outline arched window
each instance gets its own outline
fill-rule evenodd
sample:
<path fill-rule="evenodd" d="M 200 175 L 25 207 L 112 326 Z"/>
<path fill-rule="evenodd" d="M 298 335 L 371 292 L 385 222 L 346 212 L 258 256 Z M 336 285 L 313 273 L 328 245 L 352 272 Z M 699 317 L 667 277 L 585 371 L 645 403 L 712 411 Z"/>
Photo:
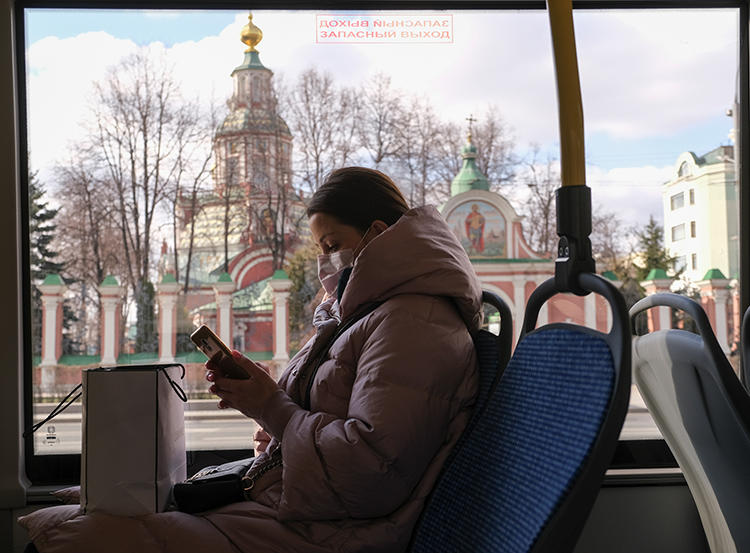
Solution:
<path fill-rule="evenodd" d="M 691 169 L 689 163 L 685 161 L 681 164 L 679 168 L 678 175 L 679 177 L 683 177 L 687 176 L 691 174 Z"/>

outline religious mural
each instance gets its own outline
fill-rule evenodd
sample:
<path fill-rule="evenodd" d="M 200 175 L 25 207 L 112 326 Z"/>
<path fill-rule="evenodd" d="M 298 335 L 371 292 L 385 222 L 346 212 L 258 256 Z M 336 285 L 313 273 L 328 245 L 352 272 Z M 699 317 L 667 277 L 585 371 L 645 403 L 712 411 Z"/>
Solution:
<path fill-rule="evenodd" d="M 506 221 L 502 214 L 493 205 L 481 200 L 472 200 L 458 206 L 448 215 L 446 220 L 471 258 L 485 258 L 507 257 L 507 242 Z"/>

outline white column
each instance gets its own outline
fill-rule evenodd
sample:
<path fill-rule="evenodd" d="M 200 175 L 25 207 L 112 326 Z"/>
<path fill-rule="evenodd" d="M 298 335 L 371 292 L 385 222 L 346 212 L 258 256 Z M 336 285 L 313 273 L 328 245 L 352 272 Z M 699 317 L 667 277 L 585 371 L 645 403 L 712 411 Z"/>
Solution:
<path fill-rule="evenodd" d="M 596 321 L 596 294 L 590 293 L 584 297 L 584 325 L 590 328 L 595 329 L 597 328 Z"/>
<path fill-rule="evenodd" d="M 716 338 L 724 353 L 729 353 L 728 326 L 727 305 L 727 301 L 729 294 L 726 289 L 715 289 L 713 292 L 715 304 Z"/>
<path fill-rule="evenodd" d="M 213 286 L 215 295 L 217 309 L 216 316 L 217 322 L 215 332 L 224 343 L 231 349 L 233 345 L 232 318 L 232 294 L 235 290 L 236 286 L 228 273 L 224 273 Z"/>
<path fill-rule="evenodd" d="M 62 325 L 63 295 L 66 288 L 59 276 L 53 274 L 46 277 L 44 283 L 38 286 L 41 293 L 42 307 L 42 327 L 41 338 L 42 342 L 41 377 L 40 386 L 42 390 L 48 390 L 55 385 L 56 377 L 55 370 L 59 359 L 62 353 Z"/>
<path fill-rule="evenodd" d="M 664 330 L 670 329 L 672 325 L 671 314 L 671 308 L 667 306 L 658 306 L 659 322 L 659 329 Z"/>
<path fill-rule="evenodd" d="M 273 362 L 279 369 L 289 361 L 289 333 L 288 300 L 292 283 L 288 278 L 284 271 L 277 270 L 270 281 L 273 293 Z"/>
<path fill-rule="evenodd" d="M 120 335 L 119 330 L 120 323 L 119 318 L 120 315 L 119 310 L 125 289 L 119 285 L 118 281 L 112 276 L 107 276 L 99 287 L 101 299 L 102 314 L 101 331 L 101 365 L 116 365 L 119 352 Z"/>
<path fill-rule="evenodd" d="M 176 337 L 176 307 L 180 288 L 180 284 L 176 282 L 173 275 L 167 274 L 157 286 L 158 291 L 159 317 L 159 363 L 166 363 L 175 361 Z"/>

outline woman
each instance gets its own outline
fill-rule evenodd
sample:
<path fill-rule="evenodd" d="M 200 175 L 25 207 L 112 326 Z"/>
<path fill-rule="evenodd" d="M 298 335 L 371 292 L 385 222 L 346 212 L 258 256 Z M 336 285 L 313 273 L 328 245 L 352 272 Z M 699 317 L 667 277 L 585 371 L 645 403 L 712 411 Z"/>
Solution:
<path fill-rule="evenodd" d="M 307 212 L 312 236 L 320 249 L 319 276 L 327 295 L 314 315 L 315 336 L 297 353 L 277 384 L 259 366 L 235 352 L 235 359 L 252 376 L 248 381 L 223 378 L 209 362 L 207 377 L 223 408 L 235 408 L 259 422 L 271 438 L 252 469 L 254 484 L 250 501 L 232 504 L 196 516 L 173 512 L 130 518 L 43 511 L 21 519 L 42 553 L 70 551 L 210 552 L 392 552 L 405 551 L 416 520 L 445 460 L 467 422 L 478 382 L 472 335 L 480 325 L 481 289 L 466 254 L 437 211 L 432 206 L 409 210 L 401 193 L 388 177 L 375 170 L 353 167 L 334 171 L 312 199 Z M 351 321 L 356 321 L 331 343 L 338 329 Z"/>

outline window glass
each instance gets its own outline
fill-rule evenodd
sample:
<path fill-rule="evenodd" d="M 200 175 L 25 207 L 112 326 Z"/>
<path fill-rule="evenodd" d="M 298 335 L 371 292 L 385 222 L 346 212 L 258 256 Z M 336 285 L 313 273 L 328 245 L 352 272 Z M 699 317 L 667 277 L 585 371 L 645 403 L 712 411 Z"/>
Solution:
<path fill-rule="evenodd" d="M 695 221 L 691 221 L 690 224 L 690 236 L 693 238 L 697 237 L 696 236 L 696 223 Z"/>
<path fill-rule="evenodd" d="M 684 193 L 680 192 L 679 194 L 676 194 L 671 197 L 671 209 L 674 210 L 684 207 Z"/>
<path fill-rule="evenodd" d="M 685 227 L 684 223 L 672 227 L 671 231 L 672 235 L 672 241 L 674 242 L 685 239 Z"/>
<path fill-rule="evenodd" d="M 332 168 L 359 164 L 377 168 L 394 177 L 412 206 L 432 204 L 442 208 L 485 285 L 509 303 L 519 325 L 526 296 L 553 273 L 556 246 L 554 192 L 560 185 L 557 103 L 547 16 L 543 11 L 330 12 L 258 10 L 249 22 L 247 12 L 25 9 L 31 264 L 31 371 L 35 421 L 41 419 L 79 380 L 83 367 L 176 360 L 187 366 L 189 449 L 249 448 L 255 425 L 237 413 L 218 410 L 204 380 L 203 359 L 187 338 L 198 323 L 213 326 L 230 308 L 232 325 L 223 340 L 280 374 L 286 362 L 309 338 L 312 309 L 322 296 L 305 223 L 305 203 Z M 675 164 L 685 152 L 695 152 L 698 165 L 717 159 L 733 121 L 724 115 L 737 87 L 737 10 L 585 10 L 574 14 L 586 125 L 587 183 L 592 189 L 594 215 L 592 241 L 598 269 L 618 284 L 630 306 L 646 292 L 641 285 L 651 270 L 685 267 L 687 252 L 667 251 L 665 238 L 685 239 L 685 224 L 668 218 L 685 204 L 685 195 L 664 183 L 690 180 L 689 203 L 694 204 L 694 190 L 708 185 L 684 163 L 675 176 Z M 73 407 L 55 425 L 36 436 L 37 455 L 80 452 L 80 407 Z M 539 320 L 586 322 L 606 328 L 607 308 L 578 299 L 549 303 Z M 635 389 L 624 439 L 659 436 Z M 691 269 L 703 274 L 712 267 L 734 276 L 728 260 L 691 253 Z M 270 285 L 283 269 L 289 281 L 288 298 Z M 276 326 L 275 301 L 286 301 L 288 320 Z M 707 212 L 690 224 L 713 229 Z M 471 228 L 476 211 L 486 223 Z M 696 86 L 695 74 L 711 74 Z M 711 234 L 712 245 L 727 238 Z M 117 354 L 105 360 L 104 347 Z"/>

